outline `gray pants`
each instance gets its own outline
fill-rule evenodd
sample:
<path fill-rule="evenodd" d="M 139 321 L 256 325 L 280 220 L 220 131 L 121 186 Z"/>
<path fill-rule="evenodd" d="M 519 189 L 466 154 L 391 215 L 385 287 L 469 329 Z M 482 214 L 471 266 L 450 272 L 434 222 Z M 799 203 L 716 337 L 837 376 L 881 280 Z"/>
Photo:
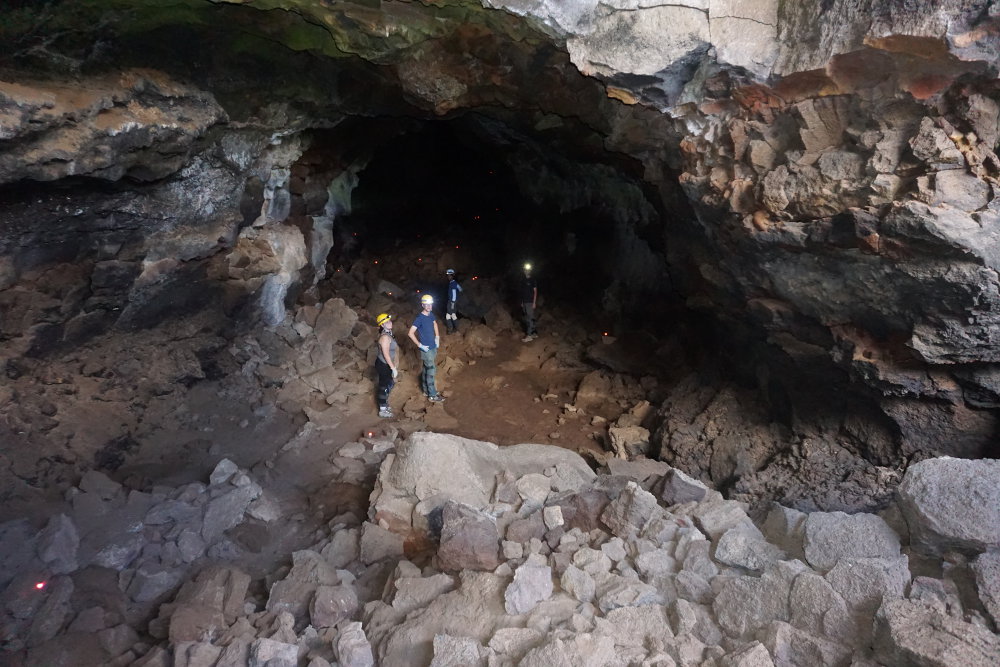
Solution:
<path fill-rule="evenodd" d="M 526 331 L 526 335 L 536 335 L 537 333 L 535 326 L 534 313 L 534 305 L 530 302 L 523 302 L 522 306 Z"/>
<path fill-rule="evenodd" d="M 420 353 L 423 366 L 423 371 L 421 377 L 421 387 L 424 394 L 429 397 L 438 395 L 435 384 L 436 368 L 436 359 L 437 349 L 435 348 L 426 351 L 421 351 Z"/>

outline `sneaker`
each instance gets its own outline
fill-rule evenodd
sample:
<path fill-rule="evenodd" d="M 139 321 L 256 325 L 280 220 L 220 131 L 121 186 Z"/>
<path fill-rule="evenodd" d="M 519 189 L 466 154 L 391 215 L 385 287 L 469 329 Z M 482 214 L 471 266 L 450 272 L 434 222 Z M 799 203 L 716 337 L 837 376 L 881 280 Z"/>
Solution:
<path fill-rule="evenodd" d="M 531 342 L 536 337 L 532 335 L 528 335 L 521 339 L 524 343 Z"/>
<path fill-rule="evenodd" d="M 435 403 L 442 402 L 445 400 L 443 396 L 438 395 L 428 396 L 428 400 Z"/>
<path fill-rule="evenodd" d="M 378 416 L 382 418 L 390 418 L 394 416 L 391 408 L 386 407 L 379 409 Z"/>

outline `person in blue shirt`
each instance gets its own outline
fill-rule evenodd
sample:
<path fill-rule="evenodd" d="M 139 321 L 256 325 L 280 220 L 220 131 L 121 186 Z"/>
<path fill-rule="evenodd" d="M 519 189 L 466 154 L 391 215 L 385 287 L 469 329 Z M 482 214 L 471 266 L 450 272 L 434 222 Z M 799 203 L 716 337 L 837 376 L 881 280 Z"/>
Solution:
<path fill-rule="evenodd" d="M 455 333 L 457 330 L 457 314 L 456 305 L 458 294 L 462 292 L 462 288 L 456 279 L 454 269 L 448 269 L 445 274 L 449 279 L 447 290 L 446 325 L 448 333 Z"/>
<path fill-rule="evenodd" d="M 437 321 L 432 311 L 433 307 L 433 296 L 426 294 L 421 297 L 422 312 L 418 314 L 408 332 L 408 337 L 419 347 L 424 370 L 421 375 L 421 388 L 431 402 L 441 402 L 445 399 L 437 393 L 435 384 L 436 366 L 436 355 L 440 342 L 440 338 Z"/>

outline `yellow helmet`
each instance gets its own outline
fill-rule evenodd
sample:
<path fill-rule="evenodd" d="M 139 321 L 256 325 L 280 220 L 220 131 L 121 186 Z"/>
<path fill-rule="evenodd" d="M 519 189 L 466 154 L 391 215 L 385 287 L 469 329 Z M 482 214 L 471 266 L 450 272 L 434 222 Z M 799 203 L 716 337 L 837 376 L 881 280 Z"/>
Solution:
<path fill-rule="evenodd" d="M 387 321 L 389 321 L 392 319 L 390 314 L 385 313 L 381 313 L 376 318 L 376 324 L 380 326 Z"/>
<path fill-rule="evenodd" d="M 420 302 L 422 303 L 420 304 L 433 304 L 434 300 L 432 295 L 428 294 L 424 294 L 421 298 Z"/>

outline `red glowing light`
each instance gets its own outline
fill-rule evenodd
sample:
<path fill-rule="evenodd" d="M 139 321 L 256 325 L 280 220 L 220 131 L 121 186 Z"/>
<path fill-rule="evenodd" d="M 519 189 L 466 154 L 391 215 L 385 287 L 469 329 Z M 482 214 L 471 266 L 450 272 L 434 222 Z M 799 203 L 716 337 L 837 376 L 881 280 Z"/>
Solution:
<path fill-rule="evenodd" d="M 45 588 L 46 586 L 46 582 L 42 581 L 41 582 L 37 582 L 34 586 L 36 590 L 41 590 Z"/>
<path fill-rule="evenodd" d="M 418 262 L 422 261 L 422 258 L 418 258 L 417 260 Z"/>
<path fill-rule="evenodd" d="M 473 276 L 472 280 L 477 280 L 478 278 L 478 276 Z"/>
<path fill-rule="evenodd" d="M 456 245 L 455 248 L 458 249 L 459 249 L 459 245 Z"/>
<path fill-rule="evenodd" d="M 604 332 L 603 334 L 604 336 L 608 336 L 609 334 L 609 332 Z"/>
<path fill-rule="evenodd" d="M 372 437 L 374 434 L 374 432 L 370 431 L 369 430 L 368 435 L 367 433 L 368 437 Z"/>
<path fill-rule="evenodd" d="M 374 264 L 378 264 L 378 260 L 374 260 Z"/>

